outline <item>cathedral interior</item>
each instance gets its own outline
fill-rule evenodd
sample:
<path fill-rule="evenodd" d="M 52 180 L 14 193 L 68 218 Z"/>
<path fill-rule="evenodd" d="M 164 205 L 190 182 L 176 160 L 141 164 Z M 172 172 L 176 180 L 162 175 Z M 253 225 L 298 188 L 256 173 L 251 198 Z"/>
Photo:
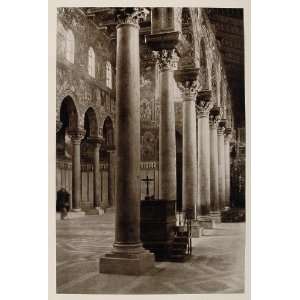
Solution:
<path fill-rule="evenodd" d="M 243 9 L 225 8 L 180 8 L 172 7 L 124 8 L 57 8 L 56 91 L 56 123 L 57 293 L 108 293 L 240 293 L 244 291 L 245 211 L 245 106 Z M 139 278 L 132 284 L 132 276 Z"/>

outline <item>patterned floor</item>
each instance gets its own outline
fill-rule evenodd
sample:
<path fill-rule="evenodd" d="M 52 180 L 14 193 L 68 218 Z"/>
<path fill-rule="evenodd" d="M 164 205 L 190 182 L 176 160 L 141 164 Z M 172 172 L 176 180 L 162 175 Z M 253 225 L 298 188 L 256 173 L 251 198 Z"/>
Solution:
<path fill-rule="evenodd" d="M 226 293 L 243 293 L 244 287 L 244 273 L 245 223 L 226 223 L 218 224 L 216 229 L 205 231 L 206 236 L 193 240 L 193 257 L 185 263 L 160 262 L 156 264 L 154 269 L 142 276 L 110 275 L 98 273 L 99 257 L 110 251 L 113 241 L 114 230 L 113 211 L 101 216 L 87 216 L 82 218 L 57 221 L 57 293 L 72 294 L 155 294 Z"/>

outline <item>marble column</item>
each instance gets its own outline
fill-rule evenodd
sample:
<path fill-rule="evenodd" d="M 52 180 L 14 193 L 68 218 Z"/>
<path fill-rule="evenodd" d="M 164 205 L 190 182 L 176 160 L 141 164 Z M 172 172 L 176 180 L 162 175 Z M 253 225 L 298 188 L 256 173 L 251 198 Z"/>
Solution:
<path fill-rule="evenodd" d="M 230 207 L 230 148 L 231 132 L 231 128 L 226 128 L 225 131 L 224 151 L 225 159 L 225 206 Z"/>
<path fill-rule="evenodd" d="M 219 119 L 219 112 L 218 108 L 215 107 L 211 110 L 210 115 L 210 202 L 211 204 L 210 209 L 211 213 L 215 213 L 219 211 L 219 192 L 218 169 L 218 146 L 217 131 Z"/>
<path fill-rule="evenodd" d="M 160 115 L 159 138 L 159 200 L 176 200 L 176 146 L 175 123 L 174 92 L 174 71 L 177 67 L 178 58 L 176 54 L 175 50 L 162 50 L 155 53 L 156 58 L 160 69 Z"/>
<path fill-rule="evenodd" d="M 219 192 L 219 207 L 221 210 L 224 209 L 225 205 L 225 166 L 224 145 L 224 139 L 225 121 L 224 123 L 223 120 L 219 122 L 219 125 L 217 130 L 218 140 L 218 172 Z"/>
<path fill-rule="evenodd" d="M 197 124 L 196 119 L 196 109 L 195 105 L 198 89 L 199 88 L 198 79 L 199 69 L 191 68 L 187 68 L 175 71 L 175 79 L 182 94 L 183 104 L 183 166 L 182 170 L 183 172 L 182 187 L 183 211 L 189 219 L 196 219 L 197 189 L 197 150 L 196 127 Z"/>
<path fill-rule="evenodd" d="M 115 206 L 115 150 L 108 150 L 109 154 L 109 165 L 108 184 L 108 190 L 109 202 L 111 206 Z"/>
<path fill-rule="evenodd" d="M 198 196 L 197 215 L 204 216 L 208 214 L 210 209 L 210 142 L 209 119 L 209 113 L 214 103 L 211 100 L 211 91 L 206 90 L 198 92 L 197 103 L 197 112 L 198 134 Z"/>
<path fill-rule="evenodd" d="M 139 52 L 139 19 L 144 18 L 148 11 L 142 8 L 120 8 L 115 10 L 118 21 L 117 29 L 116 90 L 116 154 L 117 158 L 116 167 L 116 202 L 115 239 L 112 252 L 107 254 L 100 258 L 100 273 L 106 273 L 139 275 L 154 266 L 154 255 L 143 248 L 140 238 L 140 68 L 139 63 L 140 59 Z"/>
<path fill-rule="evenodd" d="M 88 140 L 94 147 L 93 150 L 93 168 L 94 172 L 93 177 L 93 185 L 94 203 L 94 207 L 99 209 L 100 205 L 100 167 L 99 158 L 100 152 L 99 154 L 101 143 L 103 142 L 103 138 L 97 137 L 89 137 Z"/>
<path fill-rule="evenodd" d="M 74 130 L 68 130 L 68 134 L 70 135 L 72 143 L 73 150 L 72 159 L 72 211 L 76 212 L 80 212 L 81 210 L 80 204 L 81 200 L 81 172 L 80 153 L 80 149 L 81 141 L 84 137 L 85 135 L 85 131 L 81 129 L 76 129 Z"/>

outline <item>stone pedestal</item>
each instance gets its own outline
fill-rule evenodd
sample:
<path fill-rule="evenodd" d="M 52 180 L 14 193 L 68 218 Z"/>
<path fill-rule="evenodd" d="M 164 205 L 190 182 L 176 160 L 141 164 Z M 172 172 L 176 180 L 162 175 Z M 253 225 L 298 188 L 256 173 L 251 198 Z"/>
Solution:
<path fill-rule="evenodd" d="M 201 228 L 208 229 L 212 229 L 213 227 L 213 223 L 212 218 L 208 215 L 204 216 L 199 216 L 197 219 L 199 224 Z"/>
<path fill-rule="evenodd" d="M 198 221 L 199 220 L 192 220 L 191 229 L 191 237 L 194 238 L 198 238 L 203 235 L 203 229 Z"/>
<path fill-rule="evenodd" d="M 150 269 L 154 267 L 154 258 L 153 254 L 145 250 L 143 250 L 138 253 L 129 253 L 131 254 L 125 253 L 113 253 L 107 254 L 100 258 L 100 273 L 114 274 L 135 275 L 140 275 L 144 273 Z M 126 252 L 131 252 L 130 250 Z"/>
<path fill-rule="evenodd" d="M 214 227 L 214 223 L 220 223 L 221 221 L 221 212 L 219 211 L 211 211 L 209 214 L 210 219 L 211 217 L 212 222 L 212 226 Z"/>
<path fill-rule="evenodd" d="M 171 249 L 174 238 L 174 229 L 176 225 L 175 208 L 176 200 L 141 200 L 141 238 L 144 247 L 154 253 L 156 260 L 165 260 L 169 258 L 171 253 Z"/>
<path fill-rule="evenodd" d="M 100 258 L 100 273 L 106 273 L 137 275 L 141 274 L 154 266 L 154 255 L 143 248 L 140 238 L 140 99 L 139 34 L 139 27 L 138 23 L 139 19 L 145 17 L 147 10 L 140 8 L 119 8 L 115 10 L 119 23 L 117 30 L 116 93 L 116 154 L 118 158 L 116 164 L 116 201 L 115 240 L 112 251 Z"/>

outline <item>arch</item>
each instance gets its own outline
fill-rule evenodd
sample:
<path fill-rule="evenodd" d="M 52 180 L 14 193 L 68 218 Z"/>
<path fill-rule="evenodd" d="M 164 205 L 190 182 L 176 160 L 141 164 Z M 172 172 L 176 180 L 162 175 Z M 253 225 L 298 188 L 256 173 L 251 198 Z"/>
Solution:
<path fill-rule="evenodd" d="M 69 96 L 64 97 L 60 107 L 60 114 L 59 118 L 63 128 L 68 128 L 75 129 L 79 127 L 78 118 L 78 112 L 76 106 L 72 97 L 68 95 Z"/>
<path fill-rule="evenodd" d="M 86 111 L 84 115 L 84 128 L 86 131 L 86 136 L 89 137 L 94 136 L 98 136 L 99 131 L 98 129 L 98 125 L 97 116 L 94 109 L 91 107 L 89 107 Z"/>
<path fill-rule="evenodd" d="M 200 45 L 200 72 L 202 89 L 207 89 L 209 88 L 208 83 L 208 72 L 207 61 L 206 48 L 204 38 L 201 38 Z"/>
<path fill-rule="evenodd" d="M 112 120 L 108 115 L 104 121 L 103 126 L 103 134 L 104 142 L 105 146 L 109 149 L 114 147 L 114 137 L 113 124 Z"/>
<path fill-rule="evenodd" d="M 73 30 L 68 29 L 66 33 L 66 58 L 69 62 L 74 63 L 75 47 L 75 40 L 74 35 L 72 31 Z"/>
<path fill-rule="evenodd" d="M 89 47 L 88 54 L 88 72 L 91 77 L 95 78 L 95 53 L 93 48 L 91 47 Z"/>
<path fill-rule="evenodd" d="M 211 85 L 212 95 L 214 103 L 218 104 L 218 101 L 217 96 L 218 98 L 217 89 L 217 78 L 216 67 L 214 63 L 213 63 L 211 67 Z"/>

